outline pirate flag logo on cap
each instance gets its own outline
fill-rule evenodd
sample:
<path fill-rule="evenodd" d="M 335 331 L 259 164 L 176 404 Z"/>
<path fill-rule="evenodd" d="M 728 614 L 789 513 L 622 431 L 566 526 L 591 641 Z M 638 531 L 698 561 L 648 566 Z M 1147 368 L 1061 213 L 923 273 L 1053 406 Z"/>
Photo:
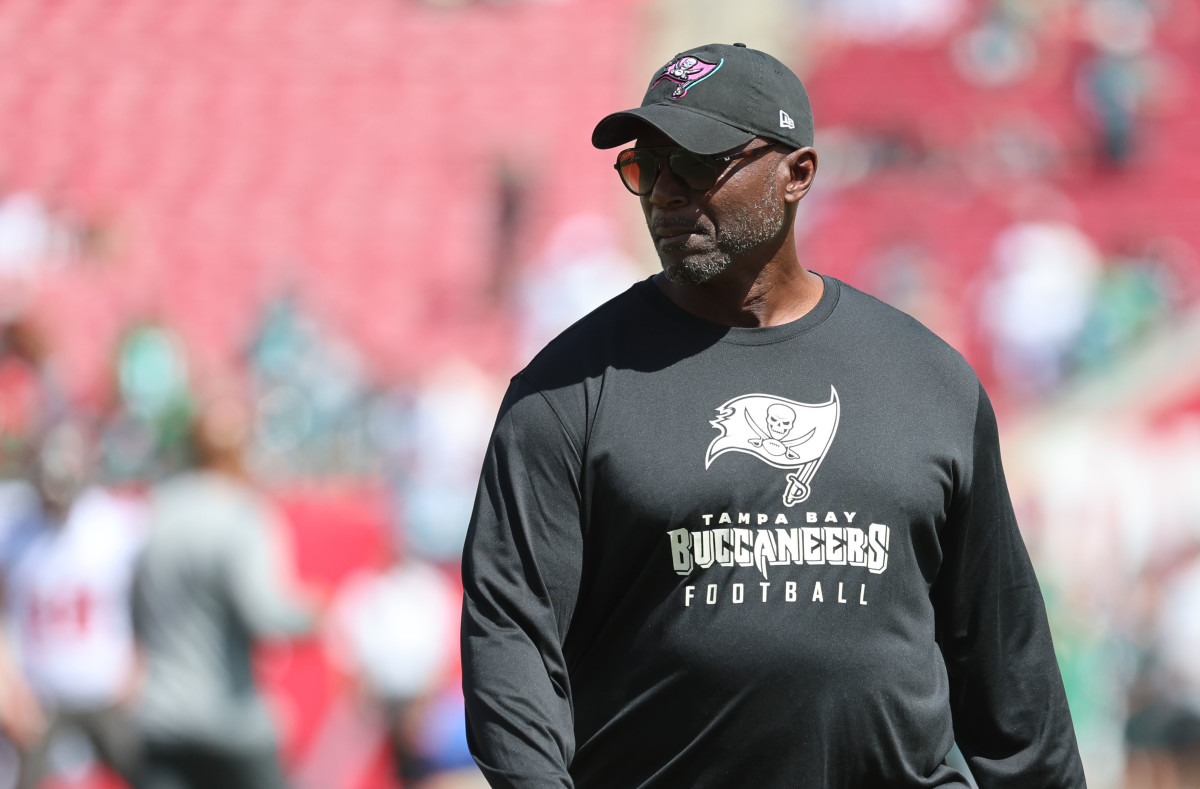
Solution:
<path fill-rule="evenodd" d="M 677 83 L 678 85 L 670 95 L 671 98 L 679 98 L 686 95 L 689 89 L 713 74 L 724 64 L 724 58 L 715 64 L 705 62 L 694 56 L 683 56 L 669 63 L 665 66 L 662 74 L 652 83 L 651 89 L 664 79 Z"/>

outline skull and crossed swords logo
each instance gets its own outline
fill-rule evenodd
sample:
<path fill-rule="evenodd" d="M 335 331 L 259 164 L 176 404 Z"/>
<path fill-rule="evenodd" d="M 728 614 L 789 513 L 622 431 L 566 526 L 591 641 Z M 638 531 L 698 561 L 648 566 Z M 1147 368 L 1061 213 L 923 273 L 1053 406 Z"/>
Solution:
<path fill-rule="evenodd" d="M 721 433 L 710 443 L 706 456 L 706 469 L 722 454 L 733 451 L 753 455 L 773 467 L 792 470 L 788 476 L 782 502 L 789 507 L 806 500 L 811 492 L 811 481 L 833 441 L 840 416 L 840 403 L 835 389 L 830 387 L 830 400 L 824 403 L 810 404 L 766 394 L 749 394 L 733 398 L 716 409 L 717 417 L 709 423 Z"/>

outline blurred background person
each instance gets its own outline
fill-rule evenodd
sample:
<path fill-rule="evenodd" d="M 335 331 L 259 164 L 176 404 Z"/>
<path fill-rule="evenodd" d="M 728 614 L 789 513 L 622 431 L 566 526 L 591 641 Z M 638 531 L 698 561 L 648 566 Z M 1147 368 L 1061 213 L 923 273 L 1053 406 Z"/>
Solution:
<path fill-rule="evenodd" d="M 401 786 L 413 789 L 449 789 L 453 787 L 485 787 L 467 748 L 457 644 L 461 586 L 444 570 L 420 558 L 399 558 L 383 570 L 358 572 L 343 584 L 330 610 L 330 653 L 356 690 L 355 694 L 381 722 L 394 775 Z"/>
<path fill-rule="evenodd" d="M 139 698 L 138 719 L 146 741 L 146 754 L 138 789 L 174 789 L 218 787 L 265 789 L 288 786 L 280 760 L 278 734 L 254 676 L 251 651 L 259 640 L 297 638 L 313 631 L 317 609 L 292 586 L 278 513 L 248 479 L 241 458 L 249 425 L 244 407 L 232 397 L 206 403 L 196 418 L 192 432 L 195 467 L 158 485 L 150 495 L 150 539 L 138 565 L 133 609 L 137 636 L 147 669 Z"/>
<path fill-rule="evenodd" d="M 49 426 L 40 437 L 28 467 L 30 486 L 10 489 L 0 552 L 7 631 L 20 675 L 7 671 L 5 697 L 10 732 L 21 750 L 19 789 L 35 789 L 54 769 L 55 746 L 70 734 L 83 735 L 104 764 L 126 779 L 132 779 L 139 763 L 139 742 L 129 711 L 138 675 L 130 612 L 130 595 L 134 564 L 144 538 L 144 513 L 138 503 L 95 484 L 95 443 L 90 431 L 78 420 L 66 420 Z"/>

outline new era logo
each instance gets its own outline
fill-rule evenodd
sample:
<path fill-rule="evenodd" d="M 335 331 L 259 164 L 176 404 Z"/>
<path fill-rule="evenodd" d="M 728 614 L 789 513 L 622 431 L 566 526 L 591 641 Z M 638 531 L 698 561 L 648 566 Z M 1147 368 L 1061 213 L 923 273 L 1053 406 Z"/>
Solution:
<path fill-rule="evenodd" d="M 794 129 L 795 127 L 795 122 L 782 108 L 779 112 L 779 123 L 781 128 Z"/>

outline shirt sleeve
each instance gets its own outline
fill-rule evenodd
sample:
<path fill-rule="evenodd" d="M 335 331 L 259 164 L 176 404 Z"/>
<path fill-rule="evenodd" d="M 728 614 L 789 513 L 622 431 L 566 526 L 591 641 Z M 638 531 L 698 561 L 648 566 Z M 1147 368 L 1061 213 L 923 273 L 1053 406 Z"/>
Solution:
<path fill-rule="evenodd" d="M 315 626 L 315 610 L 295 594 L 288 568 L 290 555 L 283 525 L 269 506 L 253 506 L 253 515 L 247 514 L 247 527 L 236 545 L 231 547 L 230 594 L 234 609 L 250 631 L 260 638 L 292 638 L 307 635 Z"/>
<path fill-rule="evenodd" d="M 519 376 L 509 388 L 487 452 L 463 556 L 464 596 L 461 637 L 468 742 L 475 759 L 492 787 L 569 789 L 573 784 L 568 772 L 575 748 L 571 690 L 562 647 L 578 596 L 583 548 L 580 485 L 580 453 L 563 423 L 542 394 L 526 389 Z"/>
<path fill-rule="evenodd" d="M 1042 595 L 1017 525 L 1001 465 L 996 418 L 986 394 L 980 386 L 971 457 L 956 490 L 942 538 L 943 560 L 932 594 L 937 617 L 939 640 L 949 676 L 951 706 L 956 739 L 981 789 L 1079 789 L 1086 786 L 1070 714 L 1052 642 Z"/>

